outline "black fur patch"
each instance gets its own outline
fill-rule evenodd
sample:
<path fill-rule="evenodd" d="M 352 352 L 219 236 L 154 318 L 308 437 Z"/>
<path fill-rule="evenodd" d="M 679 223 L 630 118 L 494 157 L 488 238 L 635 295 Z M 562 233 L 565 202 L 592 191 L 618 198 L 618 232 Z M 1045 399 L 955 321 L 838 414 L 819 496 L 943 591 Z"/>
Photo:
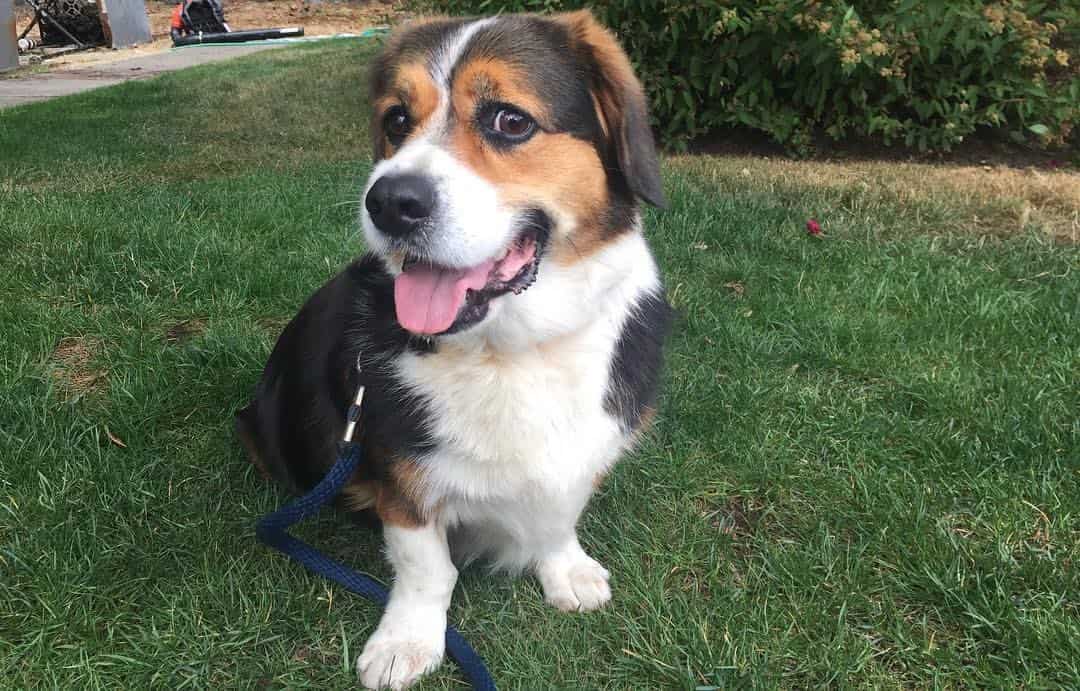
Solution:
<path fill-rule="evenodd" d="M 253 402 L 238 414 L 237 424 L 244 436 L 253 441 L 264 466 L 278 481 L 293 489 L 308 490 L 324 475 L 335 459 L 336 442 L 343 434 L 345 414 L 357 387 L 356 357 L 362 352 L 363 379 L 366 389 L 360 424 L 366 459 L 359 477 L 383 477 L 392 458 L 421 458 L 435 446 L 424 425 L 429 414 L 427 401 L 403 390 L 391 363 L 407 350 L 421 354 L 432 351 L 430 342 L 412 337 L 395 320 L 392 280 L 379 259 L 366 254 L 316 292 L 283 331 L 265 368 Z"/>
<path fill-rule="evenodd" d="M 660 381 L 664 344 L 672 319 L 672 310 L 661 293 L 648 293 L 640 298 L 623 327 L 609 370 L 609 383 L 604 402 L 605 411 L 619 419 L 624 429 L 629 432 L 638 428 L 646 411 L 655 407 Z"/>

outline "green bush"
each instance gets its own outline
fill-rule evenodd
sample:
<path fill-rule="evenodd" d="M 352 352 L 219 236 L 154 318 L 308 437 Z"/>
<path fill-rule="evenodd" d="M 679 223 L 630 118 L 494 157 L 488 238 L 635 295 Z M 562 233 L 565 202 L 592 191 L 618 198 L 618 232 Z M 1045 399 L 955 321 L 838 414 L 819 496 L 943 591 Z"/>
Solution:
<path fill-rule="evenodd" d="M 668 144 L 680 145 L 719 126 L 741 125 L 760 130 L 797 153 L 808 151 L 814 134 L 822 132 L 834 140 L 863 136 L 923 150 L 948 150 L 980 127 L 1008 133 L 1013 139 L 1057 146 L 1075 144 L 1080 116 L 1080 2 L 1042 2 L 1027 0 L 910 0 L 854 2 L 779 0 L 598 0 L 420 0 L 431 11 L 472 14 L 517 11 L 555 11 L 588 7 L 617 34 L 630 54 L 649 93 L 656 127 Z"/>

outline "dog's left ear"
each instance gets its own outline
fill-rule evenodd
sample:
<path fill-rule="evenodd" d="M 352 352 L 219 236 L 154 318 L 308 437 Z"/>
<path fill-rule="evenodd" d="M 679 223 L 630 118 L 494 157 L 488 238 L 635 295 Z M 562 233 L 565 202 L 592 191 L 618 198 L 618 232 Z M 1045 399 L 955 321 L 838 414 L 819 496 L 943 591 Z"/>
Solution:
<path fill-rule="evenodd" d="M 611 33 L 596 21 L 588 9 L 556 16 L 554 18 L 568 29 L 574 48 L 581 51 L 593 70 L 590 87 L 605 134 L 614 148 L 619 167 L 631 191 L 646 202 L 659 207 L 666 207 L 660 176 L 659 160 L 650 126 L 646 99 L 642 88 L 624 51 Z"/>

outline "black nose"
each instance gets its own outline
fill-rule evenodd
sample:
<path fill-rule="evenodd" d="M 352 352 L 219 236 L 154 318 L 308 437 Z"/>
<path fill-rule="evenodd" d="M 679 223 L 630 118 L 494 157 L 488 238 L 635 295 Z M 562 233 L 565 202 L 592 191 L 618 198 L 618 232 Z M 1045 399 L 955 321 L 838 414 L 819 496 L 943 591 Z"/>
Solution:
<path fill-rule="evenodd" d="M 374 183 L 366 195 L 365 205 L 376 227 L 381 231 L 391 236 L 402 237 L 412 232 L 424 222 L 433 213 L 436 197 L 436 193 L 432 182 L 426 177 L 410 174 L 395 176 L 383 176 Z"/>

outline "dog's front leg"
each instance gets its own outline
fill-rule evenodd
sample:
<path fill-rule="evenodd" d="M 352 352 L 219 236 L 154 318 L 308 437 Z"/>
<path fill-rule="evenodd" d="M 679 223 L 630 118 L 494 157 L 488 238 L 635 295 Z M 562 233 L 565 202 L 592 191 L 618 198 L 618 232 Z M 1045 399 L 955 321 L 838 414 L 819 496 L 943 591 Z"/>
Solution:
<path fill-rule="evenodd" d="M 458 573 L 451 561 L 445 528 L 432 521 L 425 525 L 412 527 L 392 524 L 384 518 L 384 536 L 388 559 L 394 569 L 394 580 L 388 605 L 374 634 L 370 637 L 357 661 L 357 670 L 362 684 L 368 688 L 404 689 L 439 666 L 444 654 L 447 612 Z"/>

